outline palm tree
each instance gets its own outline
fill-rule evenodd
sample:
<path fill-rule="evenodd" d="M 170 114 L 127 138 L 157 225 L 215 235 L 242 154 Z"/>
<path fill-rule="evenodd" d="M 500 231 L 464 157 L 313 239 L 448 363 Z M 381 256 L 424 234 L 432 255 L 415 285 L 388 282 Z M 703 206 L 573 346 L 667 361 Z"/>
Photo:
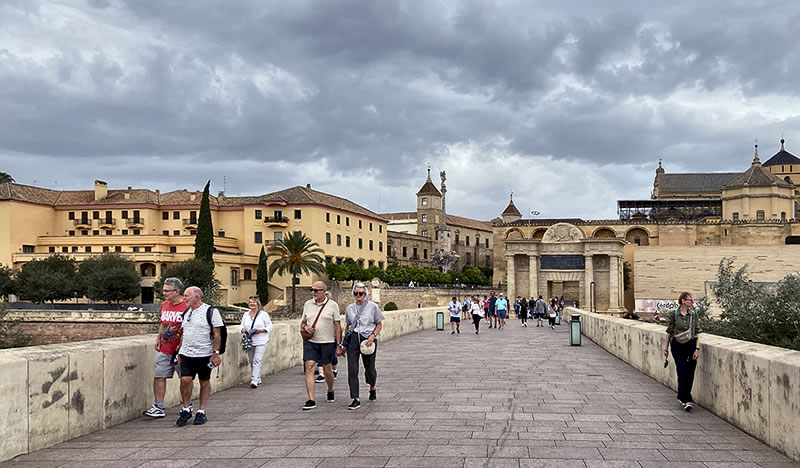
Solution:
<path fill-rule="evenodd" d="M 296 279 L 299 274 L 325 274 L 323 251 L 316 242 L 311 241 L 306 235 L 299 231 L 295 231 L 291 233 L 285 233 L 282 239 L 269 248 L 267 255 L 279 257 L 270 264 L 268 269 L 270 278 L 276 273 L 281 276 L 288 272 L 292 274 L 292 313 L 296 313 Z"/>

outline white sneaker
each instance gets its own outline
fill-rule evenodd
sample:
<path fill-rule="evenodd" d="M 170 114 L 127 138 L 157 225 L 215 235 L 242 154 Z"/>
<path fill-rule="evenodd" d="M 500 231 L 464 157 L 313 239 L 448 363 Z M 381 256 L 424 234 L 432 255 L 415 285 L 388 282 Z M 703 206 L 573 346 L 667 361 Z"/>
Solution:
<path fill-rule="evenodd" d="M 147 410 L 143 412 L 143 415 L 155 418 L 161 418 L 165 417 L 165 412 L 163 408 L 160 408 L 154 404 L 152 407 Z"/>
<path fill-rule="evenodd" d="M 250 387 L 254 389 L 258 387 L 258 382 L 255 380 L 251 380 Z"/>

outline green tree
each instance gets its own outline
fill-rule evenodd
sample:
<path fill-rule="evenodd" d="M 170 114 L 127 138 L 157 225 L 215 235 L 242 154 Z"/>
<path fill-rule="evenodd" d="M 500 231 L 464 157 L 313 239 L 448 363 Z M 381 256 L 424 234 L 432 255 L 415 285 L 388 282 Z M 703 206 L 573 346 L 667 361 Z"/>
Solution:
<path fill-rule="evenodd" d="M 15 283 L 14 274 L 13 270 L 0 264 L 0 299 L 6 298 L 11 294 L 15 294 Z"/>
<path fill-rule="evenodd" d="M 213 257 L 214 247 L 212 218 L 211 218 L 209 194 L 210 184 L 210 179 L 204 189 L 202 197 L 195 241 L 195 250 L 194 255 L 196 259 L 208 262 L 213 264 Z"/>
<path fill-rule="evenodd" d="M 292 313 L 296 313 L 296 284 L 298 275 L 315 273 L 320 274 L 325 274 L 326 270 L 324 266 L 324 252 L 316 242 L 312 242 L 306 235 L 299 231 L 284 234 L 282 240 L 276 242 L 268 251 L 268 256 L 278 257 L 268 267 L 270 277 L 277 273 L 280 277 L 289 272 L 292 276 Z"/>
<path fill-rule="evenodd" d="M 141 280 L 136 268 L 136 262 L 117 253 L 103 253 L 105 254 L 92 256 L 80 263 L 79 270 L 80 278 L 84 285 L 87 298 L 96 301 L 104 301 L 109 303 L 130 300 L 138 296 L 141 291 Z"/>
<path fill-rule="evenodd" d="M 214 268 L 214 264 L 196 259 L 192 259 L 177 263 L 172 264 L 162 271 L 162 275 L 154 284 L 154 289 L 162 300 L 161 292 L 164 280 L 170 277 L 175 277 L 181 280 L 185 287 L 196 286 L 200 288 L 203 292 L 203 302 L 218 305 L 221 298 L 221 293 L 219 289 L 220 283 L 215 277 Z"/>
<path fill-rule="evenodd" d="M 77 270 L 77 266 L 74 259 L 56 254 L 40 260 L 35 259 L 25 264 L 17 275 L 17 290 L 21 297 L 36 303 L 41 303 L 48 301 L 64 300 L 73 298 L 78 296 L 83 288 Z"/>
<path fill-rule="evenodd" d="M 32 338 L 24 333 L 16 327 L 20 324 L 20 320 L 11 320 L 7 318 L 8 311 L 6 303 L 0 303 L 0 349 L 19 347 L 30 345 Z"/>
<path fill-rule="evenodd" d="M 260 251 L 256 277 L 256 283 L 257 295 L 262 304 L 266 306 L 268 299 L 268 283 L 269 277 L 267 265 L 267 258 L 264 247 L 262 246 Z"/>
<path fill-rule="evenodd" d="M 0 171 L 0 183 L 11 183 L 15 182 L 15 181 L 12 176 L 5 172 Z"/>

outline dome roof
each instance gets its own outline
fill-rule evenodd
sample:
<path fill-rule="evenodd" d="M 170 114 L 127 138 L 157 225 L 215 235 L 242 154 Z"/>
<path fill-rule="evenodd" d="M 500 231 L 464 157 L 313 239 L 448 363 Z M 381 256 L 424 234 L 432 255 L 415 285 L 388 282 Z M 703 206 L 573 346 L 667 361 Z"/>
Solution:
<path fill-rule="evenodd" d="M 780 139 L 781 147 L 780 151 L 767 160 L 763 165 L 767 167 L 777 165 L 800 165 L 800 159 L 791 153 L 785 150 L 785 139 Z"/>

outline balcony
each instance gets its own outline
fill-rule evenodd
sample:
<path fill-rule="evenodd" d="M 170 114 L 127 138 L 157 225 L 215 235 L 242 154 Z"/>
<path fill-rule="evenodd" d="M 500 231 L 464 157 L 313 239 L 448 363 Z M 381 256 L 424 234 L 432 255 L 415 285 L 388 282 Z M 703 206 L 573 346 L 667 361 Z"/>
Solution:
<path fill-rule="evenodd" d="M 116 226 L 117 220 L 114 218 L 104 218 L 106 219 L 101 219 L 97 220 L 98 222 L 98 228 L 101 229 L 114 229 Z"/>
<path fill-rule="evenodd" d="M 183 218 L 182 222 L 184 229 L 195 230 L 197 229 L 197 219 L 187 218 L 189 219 Z"/>
<path fill-rule="evenodd" d="M 275 226 L 286 227 L 289 221 L 288 218 L 281 216 L 273 216 L 271 217 L 264 217 L 264 223 L 268 226 Z"/>
<path fill-rule="evenodd" d="M 76 229 L 91 229 L 92 227 L 92 220 L 88 219 L 75 219 L 74 218 L 73 223 Z"/>
<path fill-rule="evenodd" d="M 141 229 L 144 227 L 142 218 L 127 218 L 129 219 L 125 219 L 125 224 L 130 228 L 137 229 Z"/>

